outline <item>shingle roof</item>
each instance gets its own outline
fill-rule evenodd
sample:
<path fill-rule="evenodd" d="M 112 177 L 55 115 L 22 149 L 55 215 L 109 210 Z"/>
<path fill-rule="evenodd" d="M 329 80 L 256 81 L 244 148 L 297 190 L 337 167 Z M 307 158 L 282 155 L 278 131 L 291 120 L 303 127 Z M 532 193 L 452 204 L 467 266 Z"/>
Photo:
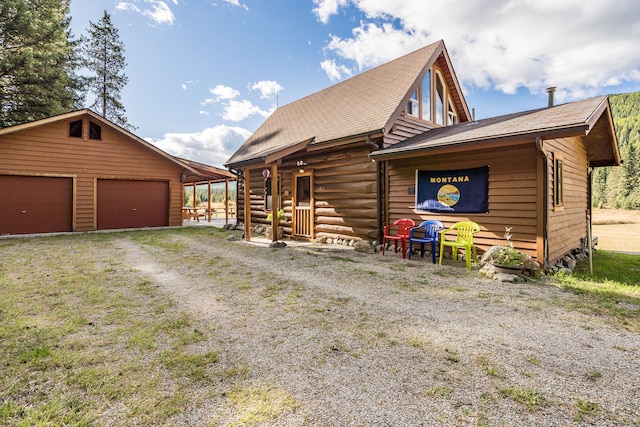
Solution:
<path fill-rule="evenodd" d="M 387 126 L 391 118 L 398 109 L 411 88 L 444 49 L 444 43 L 439 41 L 308 96 L 278 108 L 230 158 L 225 165 L 234 165 L 261 159 L 269 155 L 305 142 L 316 144 L 381 130 Z"/>
<path fill-rule="evenodd" d="M 235 180 L 237 176 L 226 170 L 194 161 L 174 156 L 178 160 L 188 165 L 198 173 L 185 174 L 184 183 L 188 183 L 208 181 L 216 181 Z"/>
<path fill-rule="evenodd" d="M 391 146 L 371 153 L 372 158 L 391 157 L 457 145 L 499 140 L 513 140 L 529 137 L 584 136 L 591 132 L 600 121 L 604 112 L 610 126 L 598 125 L 593 137 L 598 146 L 591 144 L 591 151 L 598 156 L 590 156 L 590 161 L 617 164 L 619 160 L 616 138 L 611 119 L 608 97 L 602 96 L 585 100 L 485 119 L 472 122 L 434 129 Z M 609 135 L 602 135 L 603 131 Z"/>

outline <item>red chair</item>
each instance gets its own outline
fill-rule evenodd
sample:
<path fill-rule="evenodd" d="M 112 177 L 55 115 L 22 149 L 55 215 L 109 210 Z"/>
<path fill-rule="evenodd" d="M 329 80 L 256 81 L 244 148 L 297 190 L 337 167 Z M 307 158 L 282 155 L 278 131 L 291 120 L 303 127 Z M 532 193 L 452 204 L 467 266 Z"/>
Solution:
<path fill-rule="evenodd" d="M 403 258 L 406 258 L 406 243 L 410 236 L 410 229 L 415 226 L 415 222 L 411 219 L 403 218 L 397 220 L 391 225 L 384 226 L 382 249 L 382 255 L 384 255 L 386 244 L 387 246 L 387 241 L 394 241 L 394 253 L 397 253 L 398 246 L 397 244 L 399 240 L 401 242 Z"/>

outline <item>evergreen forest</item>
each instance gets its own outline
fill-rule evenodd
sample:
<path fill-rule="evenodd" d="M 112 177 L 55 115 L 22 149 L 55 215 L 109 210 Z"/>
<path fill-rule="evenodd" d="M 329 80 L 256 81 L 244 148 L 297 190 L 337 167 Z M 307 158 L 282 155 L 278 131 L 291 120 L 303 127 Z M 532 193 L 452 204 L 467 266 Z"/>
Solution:
<path fill-rule="evenodd" d="M 225 183 L 213 183 L 211 186 L 211 203 L 220 203 L 225 201 Z M 196 186 L 196 205 L 206 204 L 208 200 L 208 188 L 206 184 L 200 184 Z M 184 187 L 183 198 L 183 206 L 193 206 L 193 186 L 188 185 Z M 234 201 L 236 198 L 237 189 L 235 180 L 229 183 L 228 196 L 228 201 Z"/>
<path fill-rule="evenodd" d="M 621 166 L 596 168 L 593 172 L 592 185 L 592 205 L 597 208 L 631 209 L 636 210 L 640 209 L 640 166 L 639 162 L 640 148 L 640 92 L 611 95 L 610 101 L 622 162 Z"/>
<path fill-rule="evenodd" d="M 124 71 L 126 64 L 124 56 L 124 46 L 106 11 L 97 24 L 89 21 L 88 35 L 78 38 L 71 32 L 70 0 L 0 0 L 0 129 L 54 116 L 83 108 L 88 96 L 94 98 L 90 108 L 97 108 L 100 115 L 129 130 L 135 129 L 127 120 L 121 98 L 121 93 L 128 81 Z"/>

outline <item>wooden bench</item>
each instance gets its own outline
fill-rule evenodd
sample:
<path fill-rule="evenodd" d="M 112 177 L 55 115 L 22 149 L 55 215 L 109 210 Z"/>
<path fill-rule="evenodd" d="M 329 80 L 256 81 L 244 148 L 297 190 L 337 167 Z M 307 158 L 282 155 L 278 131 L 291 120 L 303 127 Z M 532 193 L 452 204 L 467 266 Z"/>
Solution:
<path fill-rule="evenodd" d="M 195 208 L 183 207 L 182 210 L 182 219 L 185 220 L 189 220 L 194 219 L 199 222 L 199 214 L 197 209 Z"/>

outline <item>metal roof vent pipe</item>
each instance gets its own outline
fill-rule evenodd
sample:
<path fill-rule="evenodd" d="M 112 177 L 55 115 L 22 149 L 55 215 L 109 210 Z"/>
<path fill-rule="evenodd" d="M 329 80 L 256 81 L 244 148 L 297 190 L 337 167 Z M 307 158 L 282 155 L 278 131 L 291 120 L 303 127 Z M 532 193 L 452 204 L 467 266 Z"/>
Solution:
<path fill-rule="evenodd" d="M 550 87 L 549 86 L 546 90 L 548 94 L 548 107 L 550 107 L 554 106 L 554 94 L 556 90 L 556 87 L 554 86 Z"/>

